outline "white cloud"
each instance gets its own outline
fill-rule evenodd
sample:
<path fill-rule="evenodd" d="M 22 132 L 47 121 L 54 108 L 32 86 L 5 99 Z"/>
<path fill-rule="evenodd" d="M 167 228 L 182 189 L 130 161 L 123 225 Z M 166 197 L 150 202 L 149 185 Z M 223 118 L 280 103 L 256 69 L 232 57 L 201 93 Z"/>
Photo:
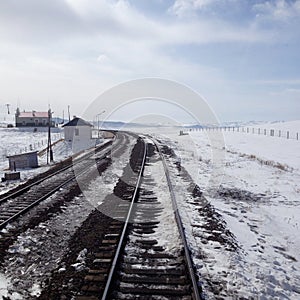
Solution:
<path fill-rule="evenodd" d="M 211 43 L 242 42 L 259 42 L 267 40 L 265 34 L 249 27 L 237 27 L 220 21 L 198 20 L 154 20 L 142 14 L 126 1 L 66 0 L 63 11 L 58 16 L 68 15 L 72 25 L 74 20 L 78 20 L 71 35 L 68 30 L 57 28 L 60 39 L 46 41 L 45 37 L 38 34 L 33 34 L 33 39 L 26 42 L 14 39 L 11 44 L 6 41 L 5 48 L 0 48 L 0 56 L 8 58 L 7 68 L 10 63 L 10 79 L 14 76 L 19 80 L 24 75 L 24 83 L 20 87 L 20 92 L 24 91 L 24 96 L 31 97 L 29 89 L 23 87 L 30 86 L 30 81 L 44 78 L 50 82 L 62 82 L 66 84 L 65 90 L 71 85 L 69 97 L 74 97 L 74 102 L 78 96 L 78 92 L 74 93 L 73 82 L 81 82 L 89 86 L 90 81 L 94 82 L 92 89 L 93 93 L 97 94 L 96 82 L 101 80 L 101 87 L 121 81 L 141 77 L 158 76 L 165 77 L 185 82 L 199 82 L 203 85 L 208 85 L 212 82 L 224 82 L 224 76 L 218 69 L 191 62 L 187 56 L 170 56 L 166 50 L 179 45 L 198 45 Z M 36 30 L 35 18 L 30 18 L 20 30 L 30 34 Z M 44 24 L 44 32 L 47 33 L 47 27 L 52 27 L 52 23 L 58 22 L 60 25 L 62 21 L 48 19 Z M 8 19 L 2 26 L 8 35 L 13 36 L 15 31 L 10 32 L 10 23 Z M 31 93 L 34 97 L 40 88 Z M 5 79 L 5 73 L 3 69 L 1 78 Z M 60 6 L 56 7 L 51 10 L 61 10 Z M 11 95 L 12 90 L 6 92 Z M 25 50 L 30 45 L 29 50 Z"/>
<path fill-rule="evenodd" d="M 153 19 L 136 10 L 129 2 L 122 0 L 117 1 L 107 0 L 65 0 L 64 4 L 47 4 L 54 15 L 57 10 L 57 18 L 41 17 L 45 13 L 43 7 L 35 7 L 35 13 L 38 17 L 25 18 L 22 13 L 23 7 L 15 12 L 16 6 L 7 4 L 5 8 L 0 2 L 0 42 L 2 37 L 6 42 L 21 43 L 51 44 L 54 40 L 62 43 L 78 39 L 94 38 L 95 44 L 99 44 L 102 38 L 117 39 L 130 39 L 138 43 L 143 43 L 148 46 L 158 46 L 190 44 L 204 44 L 214 42 L 260 42 L 268 40 L 268 34 L 249 25 L 240 26 L 234 25 L 229 22 L 213 19 L 179 19 L 175 18 Z M 191 5 L 197 8 L 207 6 L 217 0 L 193 0 L 181 2 L 177 0 L 174 5 L 181 3 L 182 7 Z"/>
<path fill-rule="evenodd" d="M 171 7 L 169 11 L 173 13 L 178 16 L 183 16 L 192 14 L 195 11 L 203 9 L 207 7 L 216 2 L 216 0 L 176 0 L 172 6 Z"/>
<path fill-rule="evenodd" d="M 168 14 L 165 18 L 149 16 L 138 10 L 129 2 L 122 0 L 118 1 L 108 0 L 83 0 L 47 1 L 47 8 L 37 4 L 40 0 L 27 0 L 25 4 L 18 5 L 16 0 L 0 2 L 0 86 L 1 94 L 10 99 L 20 96 L 28 101 L 29 107 L 31 100 L 38 100 L 45 95 L 51 99 L 57 99 L 57 106 L 64 102 L 82 109 L 81 100 L 85 101 L 93 99 L 104 89 L 123 81 L 143 77 L 162 77 L 177 80 L 198 88 L 200 92 L 209 91 L 217 99 L 222 91 L 226 91 L 231 74 L 226 74 L 221 63 L 216 67 L 210 66 L 204 55 L 196 60 L 188 54 L 191 46 L 201 46 L 201 51 L 206 45 L 214 43 L 222 57 L 222 46 L 229 44 L 236 46 L 269 42 L 269 31 L 265 31 L 248 23 L 239 24 L 215 18 L 178 18 Z M 189 10 L 204 10 L 220 1 L 214 0 L 183 1 L 177 0 L 173 7 L 185 14 Z M 181 50 L 181 46 L 187 47 L 188 51 Z M 227 3 L 238 0 L 223 0 Z M 51 15 L 47 16 L 47 11 L 52 11 Z"/>
<path fill-rule="evenodd" d="M 256 4 L 252 7 L 257 13 L 258 18 L 281 21 L 288 21 L 292 18 L 300 17 L 300 0 L 292 1 L 280 0 L 277 0 L 273 1 L 268 1 L 261 3 Z"/>
<path fill-rule="evenodd" d="M 110 61 L 107 55 L 105 54 L 101 54 L 97 57 L 97 61 L 102 64 L 108 63 Z"/>

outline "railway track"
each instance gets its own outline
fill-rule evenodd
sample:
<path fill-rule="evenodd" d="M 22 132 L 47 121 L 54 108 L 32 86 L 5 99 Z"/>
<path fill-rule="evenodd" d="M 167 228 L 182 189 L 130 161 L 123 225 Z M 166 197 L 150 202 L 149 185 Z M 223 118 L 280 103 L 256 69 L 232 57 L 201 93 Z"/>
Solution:
<path fill-rule="evenodd" d="M 9 191 L 4 194 L 0 195 L 0 205 L 8 201 L 21 195 L 27 191 L 32 187 L 58 174 L 68 169 L 72 168 L 75 163 L 78 163 L 86 159 L 91 157 L 95 151 L 97 152 L 112 144 L 112 141 L 109 141 L 93 150 L 91 150 L 84 155 L 77 158 L 74 157 L 73 160 L 71 157 L 57 164 L 49 170 L 45 172 L 40 174 L 33 179 L 29 179 L 26 183 L 19 186 L 14 189 Z"/>
<path fill-rule="evenodd" d="M 43 178 L 21 188 L 12 193 L 5 195 L 0 198 L 0 229 L 6 227 L 10 222 L 14 221 L 40 203 L 51 196 L 67 184 L 77 178 L 89 172 L 91 167 L 100 165 L 106 163 L 109 158 L 107 158 L 108 154 L 110 156 L 113 151 L 119 151 L 119 149 L 123 147 L 126 142 L 126 135 L 122 134 L 118 134 L 118 137 L 113 145 L 112 142 L 108 142 L 104 145 L 90 151 L 86 154 L 75 160 L 68 162 L 67 165 L 62 164 L 62 166 L 58 170 Z"/>
<path fill-rule="evenodd" d="M 168 170 L 163 155 L 155 142 L 147 138 L 140 138 L 132 154 L 129 166 L 117 185 L 114 194 L 119 198 L 107 204 L 111 213 L 111 218 L 98 248 L 98 252 L 93 254 L 93 260 L 86 275 L 80 292 L 76 300 L 109 299 L 202 299 L 201 289 L 196 278 L 179 215 L 176 209 L 176 200 L 169 177 Z"/>

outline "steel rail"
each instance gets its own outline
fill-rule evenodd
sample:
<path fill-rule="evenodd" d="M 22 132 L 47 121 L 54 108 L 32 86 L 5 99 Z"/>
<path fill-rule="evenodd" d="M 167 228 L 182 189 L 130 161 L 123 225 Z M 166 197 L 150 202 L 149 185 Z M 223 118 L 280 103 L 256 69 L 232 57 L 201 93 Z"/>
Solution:
<path fill-rule="evenodd" d="M 3 228 L 12 221 L 16 219 L 21 215 L 25 213 L 38 204 L 52 195 L 65 185 L 67 184 L 79 176 L 81 176 L 88 172 L 90 167 L 94 165 L 94 163 L 90 163 L 81 170 L 75 172 L 75 174 L 57 186 L 47 193 L 31 203 L 1 223 L 0 224 L 0 229 Z M 104 159 L 107 155 L 107 151 L 106 151 L 100 156 L 102 157 L 97 158 L 97 161 L 100 161 Z M 89 157 L 90 156 L 85 156 L 84 160 L 80 158 L 80 161 L 77 161 L 76 165 Z M 60 172 L 55 172 L 55 173 L 47 177 L 48 179 L 58 173 L 62 172 L 62 170 L 58 171 Z M 113 147 L 114 149 L 121 145 L 121 143 L 119 143 Z M 31 187 L 38 184 L 37 181 L 36 183 L 31 185 Z M 43 182 L 46 178 L 40 181 L 39 182 L 39 183 Z M 109 142 L 108 141 L 107 145 L 111 143 Z M 75 165 L 71 165 L 70 167 L 71 167 Z M 112 149 L 108 150 L 111 151 Z M 24 190 L 27 191 L 28 189 Z M 94 154 L 94 152 L 91 153 Z"/>
<path fill-rule="evenodd" d="M 90 166 L 95 165 L 92 163 L 85 168 L 73 175 L 69 178 L 57 186 L 55 187 L 44 195 L 39 198 L 31 203 L 27 206 L 16 213 L 8 219 L 0 223 L 0 229 L 1 229 L 7 226 L 6 225 L 15 220 L 20 216 L 28 211 L 32 208 L 37 205 L 51 196 L 61 188 L 79 176 L 81 176 L 88 172 Z M 100 160 L 104 159 L 106 155 L 102 155 L 98 160 Z"/>
<path fill-rule="evenodd" d="M 163 154 L 160 149 L 159 145 L 155 139 L 151 138 L 151 139 L 154 143 L 156 146 L 162 160 L 167 181 L 170 193 L 175 216 L 180 235 L 183 242 L 185 258 L 188 266 L 188 270 L 190 278 L 191 279 L 194 293 L 195 300 L 201 300 L 205 299 L 201 295 L 199 291 L 199 288 L 197 280 L 195 274 L 193 265 L 192 260 L 190 256 L 190 252 L 186 238 L 183 225 L 181 219 L 179 212 L 177 208 L 177 203 L 176 198 L 173 187 L 170 177 L 170 174 Z"/>
<path fill-rule="evenodd" d="M 120 238 L 116 251 L 112 264 L 108 277 L 103 294 L 101 299 L 103 300 L 107 299 L 108 294 L 111 284 L 112 280 L 115 270 L 117 264 L 120 256 L 121 250 L 125 237 L 130 217 L 131 217 L 134 203 L 137 196 L 138 190 L 140 186 L 141 179 L 143 172 L 145 164 L 147 151 L 147 147 L 145 142 L 143 138 L 144 146 L 144 151 L 143 158 L 140 171 L 139 174 L 135 188 L 135 189 L 131 202 L 127 216 L 124 225 Z"/>
<path fill-rule="evenodd" d="M 74 165 L 79 163 L 93 155 L 97 149 L 98 148 L 91 150 L 90 151 L 90 152 L 79 158 L 74 160 L 71 164 L 65 167 L 64 167 L 57 171 L 37 181 L 18 190 L 14 192 L 9 194 L 10 195 L 5 196 L 0 199 L 0 204 L 4 203 L 11 199 L 21 195 L 25 192 L 27 191 L 34 186 L 35 186 L 52 177 L 69 169 L 73 167 Z M 104 148 L 109 146 L 112 142 L 110 141 L 105 144 L 100 146 Z"/>

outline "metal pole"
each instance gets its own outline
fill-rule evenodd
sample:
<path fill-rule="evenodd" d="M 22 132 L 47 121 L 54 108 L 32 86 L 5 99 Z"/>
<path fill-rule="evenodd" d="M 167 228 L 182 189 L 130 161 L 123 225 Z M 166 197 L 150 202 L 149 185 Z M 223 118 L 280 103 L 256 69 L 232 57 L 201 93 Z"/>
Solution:
<path fill-rule="evenodd" d="M 53 153 L 52 149 L 51 134 L 51 128 L 52 116 L 51 109 L 49 109 L 48 112 L 48 136 L 47 153 L 47 164 L 49 164 L 49 155 L 50 157 L 50 162 L 53 162 Z"/>
<path fill-rule="evenodd" d="M 100 114 L 98 114 L 97 117 L 97 125 L 98 139 L 100 137 L 99 126 L 99 118 Z"/>
<path fill-rule="evenodd" d="M 98 138 L 100 138 L 100 117 L 99 119 L 100 115 L 101 115 L 106 112 L 105 111 L 104 109 L 102 112 L 96 115 L 97 128 L 98 134 Z"/>
<path fill-rule="evenodd" d="M 68 117 L 70 123 L 70 105 L 68 105 Z"/>

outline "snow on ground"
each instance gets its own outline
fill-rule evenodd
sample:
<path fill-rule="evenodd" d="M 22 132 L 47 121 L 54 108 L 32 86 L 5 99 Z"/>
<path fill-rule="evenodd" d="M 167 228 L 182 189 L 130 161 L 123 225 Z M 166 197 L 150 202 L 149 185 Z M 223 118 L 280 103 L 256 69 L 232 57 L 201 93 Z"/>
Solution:
<path fill-rule="evenodd" d="M 7 292 L 14 300 L 18 295 L 19 299 L 29 299 L 34 296 L 40 294 L 43 282 L 50 274 L 53 269 L 57 267 L 60 260 L 68 248 L 68 237 L 70 237 L 93 209 L 82 197 L 75 197 L 72 201 L 62 208 L 62 212 L 54 216 L 49 220 L 40 224 L 34 228 L 28 230 L 19 236 L 17 241 L 9 248 L 4 264 L 5 276 L 8 277 L 10 282 L 7 287 Z"/>
<path fill-rule="evenodd" d="M 298 132 L 300 133 L 300 126 L 299 128 L 300 123 L 299 120 L 294 120 L 296 121 L 283 122 L 285 121 L 272 122 L 264 123 L 253 126 L 253 127 L 260 128 L 258 127 L 265 129 L 263 128 L 270 129 L 285 131 Z"/>
<path fill-rule="evenodd" d="M 187 135 L 179 136 L 179 129 L 166 129 L 162 131 L 152 130 L 159 139 L 169 144 L 176 152 L 178 159 L 199 186 L 204 193 L 206 198 L 226 222 L 227 226 L 235 237 L 241 250 L 234 252 L 227 252 L 214 243 L 203 244 L 195 233 L 194 225 L 200 224 L 201 220 L 195 207 L 189 205 L 187 197 L 178 197 L 183 203 L 179 204 L 183 210 L 182 214 L 189 214 L 185 218 L 186 231 L 190 233 L 189 239 L 192 248 L 202 248 L 206 259 L 196 259 L 200 275 L 210 277 L 210 282 L 224 282 L 227 290 L 227 298 L 240 297 L 266 299 L 274 298 L 287 299 L 300 299 L 300 240 L 299 236 L 300 218 L 300 141 L 243 132 L 223 132 L 224 141 L 219 139 L 218 133 L 205 131 L 192 131 Z M 276 129 L 300 132 L 300 121 L 282 123 L 276 123 Z M 184 182 L 177 178 L 173 179 L 177 187 L 177 192 L 184 189 Z M 273 123 L 265 126 L 260 124 L 260 128 L 275 128 Z M 222 296 L 226 298 L 226 292 Z M 221 157 L 222 162 L 217 160 Z"/>
<path fill-rule="evenodd" d="M 47 144 L 47 137 L 48 135 L 47 128 L 38 128 L 36 132 L 34 132 L 34 128 L 30 127 L 22 128 L 15 128 L 0 128 L 0 153 L 3 160 L 3 157 L 6 161 L 6 155 L 12 155 L 32 151 L 36 150 L 38 151 L 46 148 Z M 51 131 L 52 142 L 56 141 L 62 137 L 62 132 L 60 128 L 52 128 Z"/>
<path fill-rule="evenodd" d="M 5 298 L 7 295 L 8 281 L 3 274 L 0 273 L 0 296 L 2 300 L 4 296 Z"/>
<path fill-rule="evenodd" d="M 13 155 L 33 151 L 41 151 L 47 147 L 47 128 L 38 128 L 37 132 L 34 132 L 33 128 L 0 128 L 0 178 L 4 177 L 4 173 L 8 170 L 8 155 Z M 42 155 L 38 157 L 40 168 L 19 170 L 21 173 L 21 181 L 12 181 L 0 183 L 0 194 L 10 189 L 36 175 L 47 170 L 50 166 L 47 166 L 47 157 L 46 152 Z M 72 154 L 71 153 L 69 148 L 65 143 L 61 142 L 54 145 L 53 149 L 55 162 L 59 161 Z M 51 131 L 52 143 L 54 143 L 64 137 L 60 128 L 53 128 Z"/>
<path fill-rule="evenodd" d="M 94 207 L 98 208 L 102 203 L 106 196 L 106 195 L 111 194 L 116 184 L 121 177 L 123 173 L 123 169 L 127 164 L 130 158 L 131 152 L 136 142 L 134 138 L 130 137 L 128 141 L 126 149 L 124 149 L 121 156 L 116 156 L 112 154 L 111 157 L 112 163 L 105 172 L 100 175 L 102 176 L 97 177 L 97 182 L 94 187 L 87 190 L 82 189 L 85 199 L 91 203 Z M 79 185 L 84 184 L 77 177 L 77 181 Z"/>
<path fill-rule="evenodd" d="M 19 299 L 31 299 L 39 295 L 45 282 L 50 275 L 52 270 L 56 268 L 64 255 L 68 249 L 68 245 L 69 239 L 75 231 L 82 223 L 94 208 L 101 204 L 106 195 L 113 193 L 113 188 L 118 180 L 122 175 L 123 169 L 128 162 L 130 157 L 131 151 L 135 143 L 135 139 L 131 138 L 128 142 L 128 144 L 120 159 L 112 157 L 112 164 L 99 176 L 90 183 L 88 188 L 83 191 L 83 194 L 66 203 L 62 208 L 62 212 L 57 214 L 53 214 L 50 219 L 33 228 L 29 229 L 18 237 L 18 239 L 9 249 L 5 261 L 3 270 L 5 274 L 0 274 L 0 295 L 9 295 L 10 299 L 14 300 Z M 67 191 L 68 187 L 65 187 L 28 213 L 32 215 L 37 215 L 56 197 L 60 195 L 60 197 Z M 84 261 L 84 253 L 87 249 L 83 249 L 77 260 L 79 262 L 72 266 L 75 268 L 79 268 L 83 267 Z"/>
<path fill-rule="evenodd" d="M 12 181 L 0 182 L 0 194 L 5 192 L 35 176 L 40 173 L 47 171 L 52 165 L 71 156 L 76 157 L 78 156 L 72 152 L 72 146 L 63 140 L 64 135 L 61 128 L 51 128 L 51 134 L 52 146 L 54 161 L 51 163 L 47 164 L 47 141 L 48 133 L 47 128 L 38 128 L 36 133 L 32 127 L 24 128 L 0 128 L 0 181 L 4 177 L 4 173 L 8 171 L 9 164 L 7 156 L 34 151 L 38 151 L 38 159 L 39 167 L 37 168 L 20 169 L 21 175 L 21 181 Z"/>
<path fill-rule="evenodd" d="M 146 190 L 150 190 L 154 193 L 150 197 L 157 197 L 158 201 L 156 204 L 157 208 L 161 208 L 162 210 L 158 218 L 161 223 L 160 230 L 158 227 L 155 232 L 147 235 L 147 239 L 152 239 L 158 242 L 157 246 L 162 246 L 169 253 L 176 255 L 178 250 L 178 245 L 182 246 L 180 240 L 178 231 L 176 227 L 176 222 L 174 218 L 171 197 L 169 193 L 167 180 L 164 172 L 164 168 L 162 163 L 159 159 L 158 153 L 149 160 L 143 174 L 144 178 L 154 180 L 149 184 L 143 182 L 141 188 Z M 143 213 L 136 216 L 134 222 L 146 222 L 149 221 L 142 218 L 145 218 Z M 147 209 L 147 206 L 153 207 L 153 204 L 147 204 L 139 203 L 137 210 L 140 208 Z M 148 143 L 152 144 L 152 141 L 149 140 Z"/>
<path fill-rule="evenodd" d="M 224 282 L 223 298 L 232 298 L 232 294 L 237 298 L 242 297 L 260 299 L 300 299 L 300 240 L 299 236 L 300 212 L 300 140 L 266 136 L 243 132 L 222 132 L 224 140 L 219 140 L 217 133 L 204 131 L 192 131 L 187 135 L 179 136 L 179 128 L 149 128 L 148 131 L 170 145 L 176 152 L 178 159 L 204 193 L 207 199 L 226 222 L 228 228 L 233 234 L 239 246 L 239 250 L 234 252 L 221 248 L 213 242 L 204 243 L 198 238 L 194 225 L 202 223 L 198 211 L 189 202 L 187 197 L 178 197 L 180 212 L 184 216 L 186 230 L 189 234 L 189 240 L 192 249 L 201 249 L 205 257 L 195 258 L 200 277 L 209 277 L 212 282 Z M 262 128 L 300 132 L 300 121 L 259 125 Z M 176 177 L 176 191 L 184 191 L 185 183 Z M 0 140 L 7 132 L 12 129 L 0 129 Z M 0 278 L 0 292 L 6 284 L 5 279 Z M 61 153 L 66 153 L 62 146 Z"/>

